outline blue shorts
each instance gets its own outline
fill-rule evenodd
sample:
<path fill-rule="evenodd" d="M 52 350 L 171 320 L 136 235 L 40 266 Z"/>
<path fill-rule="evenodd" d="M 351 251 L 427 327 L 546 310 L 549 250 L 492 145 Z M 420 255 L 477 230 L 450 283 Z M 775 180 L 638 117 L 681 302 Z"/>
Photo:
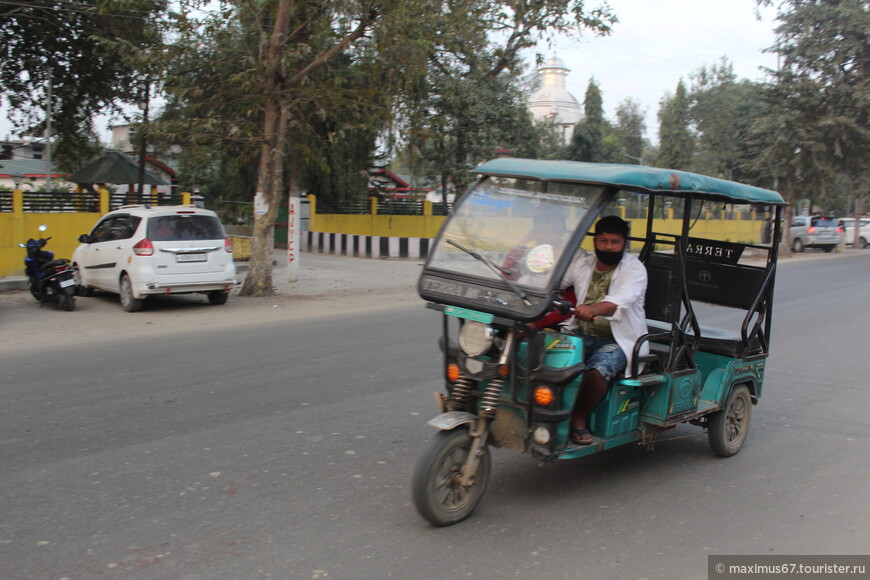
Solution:
<path fill-rule="evenodd" d="M 608 382 L 627 366 L 627 357 L 615 341 L 601 339 L 577 332 L 572 333 L 583 340 L 583 354 L 587 370 L 595 368 L 602 376 Z"/>

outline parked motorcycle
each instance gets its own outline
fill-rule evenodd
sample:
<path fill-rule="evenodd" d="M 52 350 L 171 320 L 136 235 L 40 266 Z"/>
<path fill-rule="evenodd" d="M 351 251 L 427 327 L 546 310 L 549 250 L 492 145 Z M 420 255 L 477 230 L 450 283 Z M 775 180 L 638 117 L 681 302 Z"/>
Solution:
<path fill-rule="evenodd" d="M 55 259 L 53 252 L 43 249 L 51 237 L 46 238 L 30 239 L 25 244 L 19 243 L 19 247 L 26 249 L 25 265 L 30 291 L 34 298 L 42 304 L 49 302 L 57 305 L 67 311 L 73 311 L 75 307 L 75 296 L 77 292 L 77 286 L 69 260 L 65 259 Z M 48 228 L 42 224 L 39 229 L 42 233 Z"/>

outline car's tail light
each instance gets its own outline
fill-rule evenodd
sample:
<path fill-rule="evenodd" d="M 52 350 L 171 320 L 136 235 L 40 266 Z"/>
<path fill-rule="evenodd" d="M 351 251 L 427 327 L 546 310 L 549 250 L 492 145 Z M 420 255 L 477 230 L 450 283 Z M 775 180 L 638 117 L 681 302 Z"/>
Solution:
<path fill-rule="evenodd" d="M 838 233 L 842 233 L 844 231 L 842 227 L 837 227 L 837 231 Z"/>
<path fill-rule="evenodd" d="M 224 246 L 226 252 L 231 254 L 233 251 L 232 243 L 230 239 L 231 238 L 225 238 L 225 242 Z"/>
<path fill-rule="evenodd" d="M 815 227 L 811 226 L 808 229 L 808 233 L 812 234 L 813 233 L 815 232 Z"/>
<path fill-rule="evenodd" d="M 145 238 L 133 246 L 133 250 L 136 255 L 143 256 L 150 256 L 154 254 L 154 250 L 152 242 L 149 239 Z"/>

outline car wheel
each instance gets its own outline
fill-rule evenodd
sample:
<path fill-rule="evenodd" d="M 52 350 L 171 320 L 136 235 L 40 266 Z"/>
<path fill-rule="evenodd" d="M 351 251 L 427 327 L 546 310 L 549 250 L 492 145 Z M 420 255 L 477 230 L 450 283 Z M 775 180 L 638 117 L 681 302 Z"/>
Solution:
<path fill-rule="evenodd" d="M 144 303 L 144 299 L 138 299 L 133 296 L 132 286 L 128 275 L 124 274 L 121 278 L 120 283 L 120 301 L 124 310 L 128 312 L 137 312 L 141 310 Z"/>
<path fill-rule="evenodd" d="M 708 440 L 713 452 L 722 457 L 730 457 L 739 452 L 745 441 L 750 427 L 752 404 L 749 389 L 744 385 L 738 385 L 733 388 L 723 409 L 710 415 L 708 419 Z"/>
<path fill-rule="evenodd" d="M 800 239 L 801 238 L 796 238 L 793 242 L 792 248 L 794 252 L 799 253 L 803 252 L 805 248 L 804 244 L 803 243 Z"/>
<path fill-rule="evenodd" d="M 88 297 L 95 295 L 93 289 L 85 286 L 82 281 L 81 275 L 78 264 L 74 263 L 72 266 L 72 272 L 74 279 L 76 283 L 77 291 L 78 295 Z"/>
<path fill-rule="evenodd" d="M 868 243 L 866 239 L 863 237 L 862 236 L 859 240 L 859 246 L 861 249 L 865 249 L 868 247 Z"/>
<path fill-rule="evenodd" d="M 223 305 L 228 301 L 229 293 L 221 291 L 211 291 L 213 292 L 208 292 L 207 296 L 210 304 L 215 305 Z"/>

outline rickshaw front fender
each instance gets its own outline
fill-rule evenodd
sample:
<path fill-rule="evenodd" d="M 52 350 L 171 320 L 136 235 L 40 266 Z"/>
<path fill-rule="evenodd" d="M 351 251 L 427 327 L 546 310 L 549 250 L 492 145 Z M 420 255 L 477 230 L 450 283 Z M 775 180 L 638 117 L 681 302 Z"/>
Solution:
<path fill-rule="evenodd" d="M 427 422 L 427 424 L 443 431 L 449 431 L 465 424 L 472 424 L 478 420 L 478 416 L 469 412 L 461 411 L 444 412 Z"/>

